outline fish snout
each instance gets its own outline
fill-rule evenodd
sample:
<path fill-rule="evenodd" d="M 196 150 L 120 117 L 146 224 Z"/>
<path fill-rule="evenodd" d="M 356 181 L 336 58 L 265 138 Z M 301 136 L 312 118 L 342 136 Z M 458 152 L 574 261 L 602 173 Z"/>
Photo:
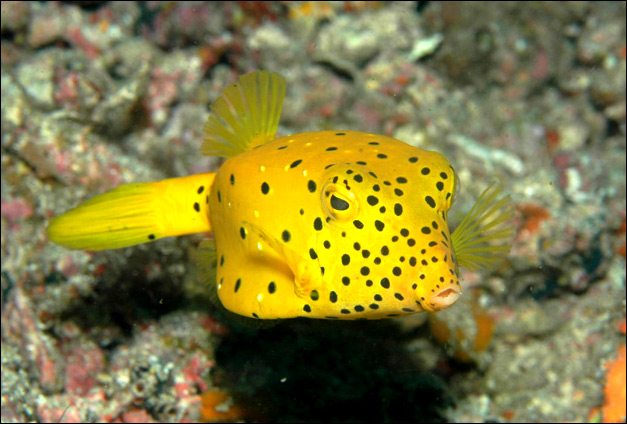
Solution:
<path fill-rule="evenodd" d="M 441 289 L 437 291 L 427 298 L 425 302 L 420 304 L 427 310 L 434 312 L 444 309 L 454 304 L 462 293 L 458 286 L 450 286 Z"/>
<path fill-rule="evenodd" d="M 446 308 L 454 304 L 460 296 L 462 292 L 454 262 L 444 251 L 441 256 L 448 260 L 433 261 L 424 265 L 419 272 L 418 286 L 415 290 L 416 299 L 425 311 L 435 312 Z"/>

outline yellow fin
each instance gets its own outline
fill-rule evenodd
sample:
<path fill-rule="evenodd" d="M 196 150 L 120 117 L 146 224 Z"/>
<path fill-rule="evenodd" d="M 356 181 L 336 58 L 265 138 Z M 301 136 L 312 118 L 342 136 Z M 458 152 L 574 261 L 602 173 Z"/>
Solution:
<path fill-rule="evenodd" d="M 217 268 L 217 254 L 215 246 L 215 240 L 211 239 L 205 239 L 200 242 L 198 246 L 189 249 L 188 254 L 192 265 L 190 275 L 190 284 L 187 285 L 186 291 L 190 293 L 193 298 L 197 299 L 207 295 L 210 302 L 215 305 L 221 305 L 218 297 L 217 290 L 216 274 Z"/>
<path fill-rule="evenodd" d="M 205 138 L 202 148 L 202 153 L 207 155 L 229 157 L 245 151 L 274 139 L 277 130 L 282 108 L 286 84 L 284 78 L 279 74 L 266 71 L 256 71 L 251 73 L 241 76 L 237 82 L 225 89 L 223 93 L 211 106 L 211 113 L 204 127 Z"/>
<path fill-rule="evenodd" d="M 105 193 L 98 195 L 75 208 L 51 220 L 47 230 L 49 239 L 58 244 L 71 249 L 100 250 L 121 248 L 149 242 L 165 237 L 210 231 L 208 213 L 208 194 L 215 174 L 209 173 L 163 180 L 158 182 L 126 184 Z"/>
<path fill-rule="evenodd" d="M 514 231 L 511 221 L 514 212 L 509 195 L 502 195 L 502 189 L 498 183 L 493 183 L 483 191 L 471 209 L 464 217 L 451 236 L 454 252 L 459 266 L 473 270 L 482 268 L 486 269 L 494 266 L 507 255 L 510 249 Z"/>
<path fill-rule="evenodd" d="M 291 249 L 284 243 L 269 235 L 261 228 L 249 222 L 242 223 L 248 227 L 252 234 L 256 235 L 258 240 L 262 242 L 280 256 L 281 258 L 290 269 L 294 277 L 295 293 L 300 297 L 304 298 L 310 295 L 311 291 L 315 289 L 320 289 L 323 283 L 320 273 L 309 262 L 304 260 L 301 254 Z M 253 243 L 254 237 L 249 238 Z"/>
<path fill-rule="evenodd" d="M 219 321 L 224 321 L 230 328 L 237 327 L 238 330 L 253 330 L 263 328 L 267 328 L 276 324 L 281 320 L 270 320 L 266 319 L 262 320 L 251 318 L 229 311 L 221 302 L 218 295 L 216 278 L 217 262 L 217 253 L 214 239 L 207 239 L 201 241 L 197 247 L 190 249 L 189 255 L 192 263 L 191 273 L 189 281 L 186 285 L 186 291 L 190 297 L 190 302 L 196 302 L 200 299 L 207 301 L 216 309 L 211 312 L 216 314 Z M 198 306 L 208 306 L 202 304 Z"/>

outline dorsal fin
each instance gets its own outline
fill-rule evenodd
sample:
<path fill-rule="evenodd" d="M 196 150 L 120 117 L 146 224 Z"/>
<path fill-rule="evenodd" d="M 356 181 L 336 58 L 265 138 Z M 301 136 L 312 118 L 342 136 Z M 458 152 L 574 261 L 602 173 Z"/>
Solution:
<path fill-rule="evenodd" d="M 223 93 L 211 106 L 211 113 L 204 127 L 205 138 L 202 148 L 202 153 L 207 155 L 227 157 L 233 156 L 274 139 L 277 130 L 282 108 L 286 84 L 284 78 L 279 74 L 266 71 L 256 71 L 240 77 L 237 82 L 225 89 Z"/>

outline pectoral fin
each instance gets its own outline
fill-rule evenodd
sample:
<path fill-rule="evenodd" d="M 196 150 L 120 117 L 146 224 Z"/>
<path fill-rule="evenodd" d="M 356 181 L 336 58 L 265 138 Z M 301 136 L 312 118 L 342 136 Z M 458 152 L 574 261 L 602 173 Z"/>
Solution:
<path fill-rule="evenodd" d="M 291 271 L 294 277 L 294 285 L 297 296 L 304 298 L 309 296 L 312 290 L 320 289 L 323 283 L 320 268 L 313 263 L 304 259 L 302 255 L 289 247 L 283 242 L 276 238 L 271 236 L 258 226 L 247 222 L 242 223 L 250 235 L 246 239 L 254 245 L 250 247 L 266 255 L 271 255 L 285 263 Z M 261 246 L 256 244 L 261 242 Z"/>

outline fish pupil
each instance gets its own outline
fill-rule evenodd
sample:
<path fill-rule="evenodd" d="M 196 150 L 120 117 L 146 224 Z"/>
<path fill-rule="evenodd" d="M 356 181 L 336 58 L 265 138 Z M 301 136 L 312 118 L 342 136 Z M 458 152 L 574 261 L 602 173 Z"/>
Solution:
<path fill-rule="evenodd" d="M 346 201 L 334 195 L 332 195 L 330 200 L 331 204 L 332 207 L 337 210 L 343 211 L 348 209 L 350 204 Z"/>

